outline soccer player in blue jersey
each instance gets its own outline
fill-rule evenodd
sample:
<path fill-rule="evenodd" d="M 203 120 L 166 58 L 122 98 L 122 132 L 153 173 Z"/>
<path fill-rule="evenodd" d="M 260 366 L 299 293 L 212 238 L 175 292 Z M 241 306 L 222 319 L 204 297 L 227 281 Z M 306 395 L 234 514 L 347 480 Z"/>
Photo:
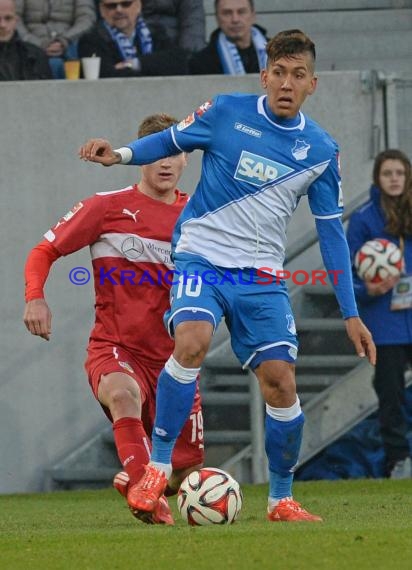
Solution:
<path fill-rule="evenodd" d="M 292 497 L 293 472 L 298 460 L 304 420 L 295 384 L 295 364 L 298 342 L 286 286 L 282 280 L 269 278 L 283 269 L 287 223 L 302 196 L 307 195 L 316 223 L 322 256 L 327 270 L 340 272 L 333 285 L 349 336 L 359 356 L 375 363 L 375 347 L 370 333 L 359 318 L 354 297 L 348 248 L 341 221 L 342 205 L 337 143 L 321 127 L 299 110 L 304 100 L 315 91 L 317 80 L 314 73 L 315 45 L 301 30 L 288 30 L 277 34 L 267 45 L 268 65 L 261 73 L 261 83 L 267 95 L 230 94 L 217 96 L 204 104 L 178 125 L 115 150 L 104 139 L 90 139 L 79 151 L 80 158 L 108 166 L 115 164 L 146 164 L 166 155 L 197 149 L 204 150 L 201 178 L 194 194 L 178 220 L 173 237 L 173 255 L 179 278 L 173 287 L 171 309 L 165 320 L 175 339 L 175 350 L 158 378 L 157 403 L 151 461 L 142 479 L 129 490 L 128 501 L 132 508 L 145 512 L 153 512 L 171 474 L 170 459 L 174 443 L 191 408 L 195 391 L 195 381 L 219 321 L 224 317 L 230 331 L 233 350 L 244 367 L 250 367 L 256 375 L 266 404 L 265 444 L 269 465 L 269 493 L 267 517 L 271 521 L 321 521 L 319 517 L 302 508 Z"/>

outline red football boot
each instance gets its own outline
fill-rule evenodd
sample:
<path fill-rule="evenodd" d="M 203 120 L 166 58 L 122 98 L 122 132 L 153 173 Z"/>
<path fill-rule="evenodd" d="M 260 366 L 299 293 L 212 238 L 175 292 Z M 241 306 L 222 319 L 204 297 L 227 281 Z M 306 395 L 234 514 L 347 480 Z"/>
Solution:
<path fill-rule="evenodd" d="M 290 497 L 285 498 L 280 500 L 276 506 L 271 511 L 267 513 L 268 520 L 274 522 L 300 522 L 304 521 L 313 522 L 323 522 L 321 517 L 310 513 L 301 507 L 299 503 L 295 501 Z"/>

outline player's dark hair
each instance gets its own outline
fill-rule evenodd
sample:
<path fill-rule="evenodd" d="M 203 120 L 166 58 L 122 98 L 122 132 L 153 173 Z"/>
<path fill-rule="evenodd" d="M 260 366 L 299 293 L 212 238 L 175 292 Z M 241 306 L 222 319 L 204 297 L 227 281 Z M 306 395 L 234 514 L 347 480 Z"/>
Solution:
<path fill-rule="evenodd" d="M 170 115 L 163 113 L 155 114 L 146 117 L 140 124 L 138 130 L 138 138 L 142 138 L 151 134 L 162 131 L 168 128 L 177 123 L 178 123 L 178 119 Z"/>
<path fill-rule="evenodd" d="M 272 62 L 272 63 L 283 57 L 291 57 L 305 53 L 309 53 L 313 60 L 313 67 L 316 59 L 316 52 L 314 43 L 305 33 L 298 29 L 291 29 L 289 30 L 281 31 L 269 41 L 266 47 L 266 51 L 268 58 L 268 63 Z"/>
<path fill-rule="evenodd" d="M 397 149 L 387 149 L 376 156 L 373 169 L 373 181 L 376 187 L 380 188 L 379 181 L 380 174 L 383 163 L 387 160 L 399 160 L 403 165 L 405 169 L 405 188 L 403 193 L 398 196 L 390 196 L 381 191 L 380 196 L 381 206 L 385 214 L 387 223 L 385 229 L 390 235 L 399 236 L 412 235 L 412 192 L 411 163 L 406 154 Z"/>
<path fill-rule="evenodd" d="M 248 0 L 249 3 L 252 11 L 256 10 L 255 9 L 254 6 L 254 0 Z M 214 4 L 215 10 L 216 13 L 217 9 L 220 0 L 215 0 Z"/>

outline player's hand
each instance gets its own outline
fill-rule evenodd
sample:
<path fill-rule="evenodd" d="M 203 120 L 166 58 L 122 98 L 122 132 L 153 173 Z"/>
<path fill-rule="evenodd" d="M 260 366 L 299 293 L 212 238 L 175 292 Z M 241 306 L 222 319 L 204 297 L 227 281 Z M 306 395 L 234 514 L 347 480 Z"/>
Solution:
<path fill-rule="evenodd" d="M 401 278 L 398 276 L 390 276 L 378 283 L 373 283 L 369 281 L 365 281 L 365 285 L 368 293 L 371 296 L 379 296 L 385 294 L 393 288 L 399 280 Z"/>
<path fill-rule="evenodd" d="M 107 166 L 111 166 L 120 163 L 121 159 L 120 153 L 114 152 L 110 143 L 104 139 L 96 138 L 94 139 L 90 139 L 83 145 L 79 148 L 79 157 L 84 160 L 98 163 Z"/>
<path fill-rule="evenodd" d="M 370 332 L 359 317 L 352 317 L 345 320 L 346 331 L 350 339 L 354 345 L 358 356 L 362 358 L 366 356 L 371 364 L 375 366 L 376 360 L 376 347 Z"/>
<path fill-rule="evenodd" d="M 43 299 L 35 299 L 26 303 L 23 318 L 26 327 L 31 334 L 39 336 L 48 341 L 50 340 L 51 330 L 51 324 L 52 314 L 45 300 Z"/>

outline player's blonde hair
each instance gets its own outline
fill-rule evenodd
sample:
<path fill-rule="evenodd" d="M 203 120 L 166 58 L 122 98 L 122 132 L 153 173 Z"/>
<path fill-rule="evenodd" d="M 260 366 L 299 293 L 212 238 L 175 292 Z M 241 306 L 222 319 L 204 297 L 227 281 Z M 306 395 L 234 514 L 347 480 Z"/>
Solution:
<path fill-rule="evenodd" d="M 140 124 L 138 130 L 138 138 L 142 138 L 151 134 L 162 131 L 168 128 L 177 123 L 178 123 L 178 119 L 170 115 L 163 113 L 158 113 L 146 117 Z"/>

